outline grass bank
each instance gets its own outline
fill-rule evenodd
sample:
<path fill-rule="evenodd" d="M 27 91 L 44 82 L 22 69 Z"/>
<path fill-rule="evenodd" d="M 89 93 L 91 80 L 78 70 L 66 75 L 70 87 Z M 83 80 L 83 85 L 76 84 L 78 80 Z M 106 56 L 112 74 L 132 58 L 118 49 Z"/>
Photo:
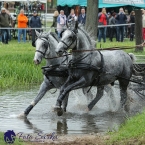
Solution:
<path fill-rule="evenodd" d="M 37 84 L 41 82 L 43 78 L 41 68 L 42 65 L 45 65 L 44 60 L 43 63 L 39 66 L 34 65 L 33 61 L 35 50 L 36 49 L 31 46 L 31 43 L 22 43 L 18 44 L 17 41 L 10 41 L 8 45 L 6 45 L 0 44 L 0 88 L 3 89 L 12 88 L 16 88 L 33 84 Z"/>
<path fill-rule="evenodd" d="M 144 124 L 145 116 L 145 109 L 142 113 L 138 114 L 135 116 L 127 119 L 125 123 L 121 125 L 118 131 L 111 133 L 110 134 L 110 138 L 108 142 L 107 143 L 107 144 L 112 145 L 144 145 L 145 143 L 145 122 Z"/>

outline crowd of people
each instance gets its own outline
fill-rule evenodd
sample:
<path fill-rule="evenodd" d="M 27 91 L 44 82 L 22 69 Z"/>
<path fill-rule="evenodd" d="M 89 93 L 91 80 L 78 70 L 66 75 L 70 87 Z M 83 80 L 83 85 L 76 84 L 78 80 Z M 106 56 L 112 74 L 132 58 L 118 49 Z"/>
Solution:
<path fill-rule="evenodd" d="M 126 15 L 123 8 L 120 8 L 118 13 L 112 12 L 106 12 L 106 8 L 102 8 L 102 11 L 98 13 L 98 27 L 99 25 L 98 32 L 98 42 L 102 42 L 101 41 L 102 38 L 105 43 L 106 41 L 107 34 L 109 34 L 108 36 L 111 43 L 113 40 L 113 38 L 115 38 L 117 42 L 123 42 L 125 36 L 127 33 L 127 37 L 130 38 L 130 42 L 134 40 L 135 32 L 135 12 L 131 11 L 130 15 Z M 75 10 L 73 9 L 72 8 L 68 17 L 65 14 L 64 10 L 60 10 L 60 13 L 56 10 L 54 13 L 53 19 L 53 23 L 51 27 L 54 27 L 57 34 L 59 38 L 61 37 L 61 33 L 66 27 L 66 25 L 70 27 L 75 25 L 76 20 L 80 25 L 85 25 L 86 21 L 86 13 L 85 8 L 82 7 L 79 15 L 77 17 L 75 14 Z M 32 18 L 29 21 L 27 17 L 24 13 L 24 9 L 21 9 L 19 14 L 17 18 L 17 22 L 18 34 L 17 33 L 18 43 L 22 42 L 20 41 L 26 42 L 26 30 L 28 26 L 28 20 L 29 22 L 29 27 L 32 28 L 37 28 L 37 31 L 39 31 L 39 33 L 42 26 L 40 15 L 39 17 L 36 10 L 35 12 L 34 10 Z M 2 9 L 1 7 L 0 20 L 0 27 L 4 29 L 2 29 L 1 30 L 1 39 L 3 44 L 7 44 L 10 39 L 10 30 L 5 28 L 11 27 L 13 25 L 13 21 L 10 14 L 8 10 L 7 10 L 3 7 Z M 145 10 L 142 10 L 143 34 L 143 38 L 145 41 Z M 32 42 L 35 41 L 36 37 L 35 30 L 33 29 L 31 30 Z M 129 23 L 134 23 L 130 25 L 125 25 Z"/>
<path fill-rule="evenodd" d="M 98 23 L 99 27 L 98 32 L 98 42 L 101 42 L 101 39 L 103 39 L 103 42 L 106 42 L 106 38 L 107 34 L 109 34 L 108 36 L 110 41 L 112 42 L 114 37 L 115 37 L 117 42 L 123 42 L 124 40 L 125 34 L 127 34 L 127 37 L 130 38 L 130 41 L 133 41 L 135 33 L 135 24 L 129 25 L 123 25 L 126 24 L 131 23 L 135 23 L 135 12 L 133 11 L 129 14 L 131 15 L 126 15 L 122 7 L 119 9 L 119 13 L 111 12 L 106 13 L 106 8 L 102 8 L 102 11 L 98 13 Z M 59 38 L 60 38 L 60 34 L 63 29 L 65 28 L 66 24 L 71 25 L 72 25 L 77 21 L 82 24 L 85 25 L 86 19 L 86 15 L 85 8 L 82 8 L 81 10 L 81 14 L 78 16 L 75 15 L 74 10 L 75 9 L 71 9 L 70 15 L 67 18 L 65 14 L 64 16 L 64 12 L 65 11 L 61 10 L 59 15 L 58 11 L 56 11 L 54 13 L 53 27 L 56 27 L 55 31 L 57 32 Z"/>
<path fill-rule="evenodd" d="M 83 25 L 85 25 L 86 19 L 86 15 L 85 8 L 82 8 L 81 10 L 81 14 L 78 16 L 75 15 L 75 13 L 74 9 L 71 9 L 70 14 L 67 18 L 65 14 L 64 15 L 64 10 L 60 10 L 60 15 L 57 10 L 56 12 L 55 10 L 54 15 L 54 17 L 52 27 L 56 27 L 56 28 L 55 30 L 58 35 L 59 39 L 61 37 L 60 34 L 66 26 L 67 24 L 69 27 L 73 27 L 76 21 L 79 21 L 77 22 Z"/>
<path fill-rule="evenodd" d="M 127 35 L 128 38 L 130 38 L 130 41 L 133 41 L 135 33 L 135 24 L 131 24 L 131 25 L 128 23 L 135 23 L 135 12 L 133 11 L 131 11 L 130 15 L 126 15 L 126 14 L 122 8 L 119 9 L 119 13 L 112 12 L 112 13 L 109 12 L 107 13 L 105 8 L 102 8 L 102 13 L 101 11 L 98 15 L 99 22 L 98 24 L 102 26 L 99 29 L 98 40 L 99 43 L 101 40 L 101 38 L 103 38 L 103 42 L 106 42 L 106 37 L 107 31 L 109 35 L 109 39 L 112 43 L 114 35 L 115 37 L 117 42 L 123 42 L 124 40 L 125 35 Z M 103 27 L 103 26 L 107 26 L 105 27 Z M 130 25 L 125 25 L 128 24 Z"/>
<path fill-rule="evenodd" d="M 20 41 L 26 42 L 26 32 L 29 24 L 30 29 L 31 28 L 38 28 L 38 30 L 36 30 L 40 32 L 40 29 L 42 26 L 41 20 L 37 13 L 37 11 L 35 11 L 34 10 L 33 15 L 29 21 L 28 17 L 24 14 L 24 9 L 21 9 L 19 15 L 17 17 L 17 26 L 18 30 L 17 31 L 17 35 L 18 43 L 22 42 Z M 7 9 L 3 7 L 2 9 L 1 7 L 0 20 L 0 28 L 1 26 L 0 32 L 1 40 L 3 44 L 8 44 L 8 42 L 11 38 L 11 31 L 10 26 L 11 28 L 14 24 L 12 23 L 14 23 L 12 17 Z M 31 32 L 32 41 L 35 41 L 36 38 L 35 29 L 32 29 Z"/>

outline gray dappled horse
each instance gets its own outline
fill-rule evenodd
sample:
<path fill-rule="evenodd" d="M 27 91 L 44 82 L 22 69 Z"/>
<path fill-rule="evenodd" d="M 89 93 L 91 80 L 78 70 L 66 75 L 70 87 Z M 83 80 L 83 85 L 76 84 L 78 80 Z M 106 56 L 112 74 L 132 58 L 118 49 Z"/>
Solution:
<path fill-rule="evenodd" d="M 119 81 L 120 90 L 121 102 L 121 107 L 126 111 L 128 110 L 127 101 L 127 87 L 129 83 L 129 81 L 132 75 L 133 67 L 133 63 L 134 55 L 132 54 L 128 54 L 121 50 L 105 51 L 97 51 L 91 46 L 89 42 L 90 40 L 87 34 L 79 28 L 78 29 L 77 23 L 74 29 L 69 29 L 65 30 L 62 34 L 62 37 L 55 51 L 56 51 L 57 54 L 61 55 L 66 51 L 69 49 L 72 49 L 72 59 L 70 63 L 69 64 L 69 76 L 67 80 L 61 88 L 60 93 L 57 100 L 55 108 L 57 111 L 58 116 L 63 114 L 61 107 L 62 102 L 68 92 L 69 93 L 71 90 L 90 86 L 97 86 L 97 94 L 95 98 L 90 102 L 88 106 L 88 110 L 91 110 L 93 107 L 100 99 L 103 95 L 105 85 L 110 84 L 117 80 Z"/>
<path fill-rule="evenodd" d="M 56 34 L 52 32 L 44 33 L 40 33 L 36 31 L 37 39 L 35 42 L 36 50 L 35 54 L 34 59 L 35 64 L 40 64 L 42 60 L 42 58 L 46 58 L 46 66 L 47 66 L 50 66 L 50 68 L 48 67 L 50 70 L 52 66 L 56 66 L 56 69 L 54 70 L 58 69 L 60 68 L 58 67 L 63 65 L 65 67 L 68 62 L 72 57 L 70 56 L 66 57 L 68 58 L 68 61 L 67 60 L 65 56 L 63 57 L 57 57 L 57 55 L 55 51 L 55 49 L 58 44 L 58 39 Z M 63 85 L 66 80 L 68 76 L 67 77 L 62 75 L 61 77 L 48 75 L 46 77 L 44 74 L 44 79 L 41 85 L 38 93 L 36 97 L 31 103 L 25 110 L 22 114 L 19 115 L 19 117 L 26 117 L 37 103 L 39 102 L 46 93 L 49 90 L 53 88 L 59 88 Z M 68 95 L 70 94 L 66 94 L 66 98 L 63 102 L 63 110 L 66 111 L 67 104 L 68 100 Z M 86 97 L 89 99 L 93 95 L 89 92 L 90 93 L 86 93 L 87 88 L 84 88 L 83 91 Z M 63 64 L 60 63 L 64 62 L 63 63 Z M 48 68 L 46 67 L 46 69 Z"/>

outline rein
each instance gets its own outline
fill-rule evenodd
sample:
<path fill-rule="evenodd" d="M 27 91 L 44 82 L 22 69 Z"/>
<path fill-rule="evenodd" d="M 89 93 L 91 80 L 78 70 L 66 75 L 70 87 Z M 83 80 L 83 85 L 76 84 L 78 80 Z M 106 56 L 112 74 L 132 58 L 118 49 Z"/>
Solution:
<path fill-rule="evenodd" d="M 88 52 L 102 50 L 110 50 L 110 51 L 114 50 L 118 50 L 131 49 L 138 47 L 144 47 L 145 46 L 145 42 L 139 45 L 131 46 L 114 47 L 112 49 L 112 47 L 101 49 L 92 49 L 88 50 L 90 49 L 86 50 L 71 50 L 71 52 Z"/>
<path fill-rule="evenodd" d="M 134 46 L 128 46 L 116 47 L 111 48 L 113 47 L 111 47 L 102 49 L 98 49 L 84 50 L 71 50 L 70 53 L 69 53 L 65 55 L 56 57 L 46 58 L 44 59 L 53 59 L 63 57 L 68 55 L 72 55 L 71 52 L 86 52 L 99 51 L 108 50 L 112 51 L 115 50 L 119 50 L 132 49 L 136 47 L 141 47 L 145 46 L 145 43 L 142 43 L 142 44 Z"/>

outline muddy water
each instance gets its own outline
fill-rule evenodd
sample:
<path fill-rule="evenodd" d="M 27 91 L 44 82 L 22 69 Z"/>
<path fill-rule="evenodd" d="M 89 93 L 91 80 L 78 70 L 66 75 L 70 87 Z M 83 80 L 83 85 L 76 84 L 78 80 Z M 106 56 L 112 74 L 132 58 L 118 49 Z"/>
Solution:
<path fill-rule="evenodd" d="M 26 119 L 18 119 L 17 116 L 18 115 L 25 110 L 25 109 L 29 104 L 36 96 L 38 91 L 39 86 L 27 91 L 20 91 L 14 92 L 10 91 L 2 92 L 0 94 L 0 131 L 14 130 L 15 132 L 34 133 L 40 131 L 44 133 L 48 133 L 55 132 L 58 134 L 86 134 L 94 132 L 95 133 L 102 133 L 106 132 L 110 130 L 116 130 L 120 124 L 124 122 L 128 116 L 131 116 L 141 111 L 145 103 L 145 101 L 137 96 L 132 92 L 130 92 L 133 99 L 133 103 L 131 103 L 131 113 L 127 115 L 121 111 L 118 111 L 111 114 L 111 110 L 115 110 L 118 109 L 120 97 L 119 96 L 119 90 L 116 88 L 114 88 L 116 105 L 116 108 L 112 107 L 110 100 L 105 92 L 103 97 L 94 108 L 93 110 L 88 113 L 86 112 L 87 100 L 83 95 L 81 90 L 77 91 L 73 91 L 70 95 L 69 100 L 68 111 L 63 116 L 59 117 L 52 111 L 55 104 L 56 98 L 59 92 L 58 90 L 54 95 L 48 92 L 44 97 L 34 108 L 30 113 Z M 95 94 L 96 90 L 95 88 L 92 88 L 92 93 Z"/>

